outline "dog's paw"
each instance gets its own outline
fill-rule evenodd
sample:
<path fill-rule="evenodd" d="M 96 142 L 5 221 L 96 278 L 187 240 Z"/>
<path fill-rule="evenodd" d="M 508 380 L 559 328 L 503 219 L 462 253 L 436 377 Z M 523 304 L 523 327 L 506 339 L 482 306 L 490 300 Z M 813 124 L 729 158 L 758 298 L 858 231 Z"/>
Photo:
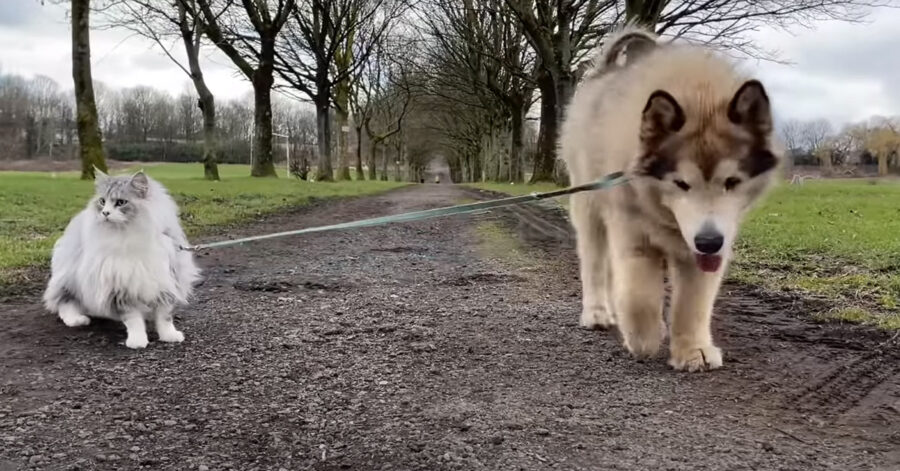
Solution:
<path fill-rule="evenodd" d="M 60 318 L 65 325 L 69 327 L 80 327 L 89 325 L 91 321 L 89 317 L 79 313 L 68 313 L 66 314 L 60 313 Z"/>
<path fill-rule="evenodd" d="M 676 370 L 693 372 L 717 369 L 723 365 L 721 349 L 711 345 L 706 346 L 696 346 L 684 348 L 676 347 L 672 347 L 669 363 Z"/>
<path fill-rule="evenodd" d="M 657 355 L 661 344 L 662 337 L 659 332 L 652 331 L 641 334 L 627 334 L 623 332 L 624 345 L 629 352 L 637 359 L 644 359 L 653 357 Z"/>
<path fill-rule="evenodd" d="M 580 325 L 587 329 L 605 329 L 615 325 L 616 324 L 614 316 L 605 309 L 601 308 L 584 308 L 581 315 Z"/>
<path fill-rule="evenodd" d="M 147 347 L 149 343 L 148 339 L 145 334 L 144 336 L 129 336 L 125 342 L 125 346 L 131 349 L 142 349 Z"/>
<path fill-rule="evenodd" d="M 184 334 L 180 331 L 173 329 L 159 333 L 159 339 L 161 342 L 174 343 L 179 343 L 183 342 L 185 338 Z"/>

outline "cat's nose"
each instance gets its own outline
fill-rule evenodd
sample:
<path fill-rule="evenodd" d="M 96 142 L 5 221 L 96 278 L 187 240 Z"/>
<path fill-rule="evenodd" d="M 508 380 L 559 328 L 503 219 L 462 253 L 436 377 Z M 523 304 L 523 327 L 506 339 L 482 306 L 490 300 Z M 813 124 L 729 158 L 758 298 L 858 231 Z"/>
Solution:
<path fill-rule="evenodd" d="M 104 217 L 108 217 L 110 213 L 109 211 L 102 211 L 101 213 Z"/>

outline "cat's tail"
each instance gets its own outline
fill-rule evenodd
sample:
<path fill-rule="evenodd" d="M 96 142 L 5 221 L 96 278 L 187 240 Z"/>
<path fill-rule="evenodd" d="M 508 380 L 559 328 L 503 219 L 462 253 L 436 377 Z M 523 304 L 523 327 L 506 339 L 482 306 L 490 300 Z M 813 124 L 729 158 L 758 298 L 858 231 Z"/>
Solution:
<path fill-rule="evenodd" d="M 75 216 L 67 226 L 63 234 L 54 244 L 51 261 L 51 276 L 43 296 L 44 307 L 50 312 L 57 313 L 62 303 L 77 301 L 75 285 L 75 275 L 82 251 L 82 242 L 81 229 L 86 220 L 83 212 Z"/>
<path fill-rule="evenodd" d="M 73 297 L 70 291 L 65 288 L 65 284 L 59 279 L 60 277 L 53 275 L 51 278 L 43 295 L 43 300 L 44 306 L 50 313 L 58 313 L 60 305 L 72 299 Z"/>
<path fill-rule="evenodd" d="M 176 290 L 176 301 L 182 304 L 186 304 L 193 293 L 193 289 L 196 283 L 200 280 L 201 271 L 194 260 L 192 252 L 180 248 L 189 245 L 180 228 L 176 227 L 177 231 L 169 229 L 164 231 L 164 235 L 168 237 L 169 241 L 168 253 L 171 272 Z"/>

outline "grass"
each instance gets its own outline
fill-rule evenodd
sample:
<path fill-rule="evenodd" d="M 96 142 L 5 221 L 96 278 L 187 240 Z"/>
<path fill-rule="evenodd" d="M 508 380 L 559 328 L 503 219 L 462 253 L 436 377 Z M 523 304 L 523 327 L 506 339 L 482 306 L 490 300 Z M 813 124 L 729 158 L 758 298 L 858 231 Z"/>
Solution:
<path fill-rule="evenodd" d="M 787 290 L 822 297 L 831 301 L 838 307 L 831 311 L 817 314 L 819 319 L 864 323 L 886 328 L 900 329 L 900 195 L 900 184 L 887 180 L 870 181 L 858 180 L 819 180 L 800 185 L 780 184 L 748 217 L 737 243 L 737 257 L 731 268 L 730 277 L 734 280 L 775 290 Z M 474 184 L 479 188 L 511 194 L 522 194 L 553 189 L 553 185 Z"/>
<path fill-rule="evenodd" d="M 286 178 L 281 168 L 278 179 L 249 178 L 249 167 L 245 165 L 219 165 L 220 182 L 202 180 L 202 169 L 196 164 L 164 164 L 146 167 L 147 173 L 167 187 L 180 205 L 183 224 L 189 235 L 196 236 L 213 227 L 238 223 L 260 215 L 307 203 L 313 198 L 343 197 L 370 194 L 402 186 L 402 183 L 374 181 L 358 182 L 312 183 Z M 48 261 L 53 244 L 71 217 L 84 207 L 93 190 L 93 183 L 79 180 L 77 173 L 0 172 L 0 285 L 15 283 L 20 269 L 45 265 Z"/>
<path fill-rule="evenodd" d="M 900 184 L 890 181 L 850 181 L 826 180 L 797 185 L 780 185 L 765 202 L 749 216 L 738 243 L 737 254 L 731 277 L 772 289 L 790 290 L 817 295 L 833 301 L 840 307 L 819 317 L 850 322 L 856 321 L 888 328 L 900 328 L 898 309 L 900 303 Z"/>

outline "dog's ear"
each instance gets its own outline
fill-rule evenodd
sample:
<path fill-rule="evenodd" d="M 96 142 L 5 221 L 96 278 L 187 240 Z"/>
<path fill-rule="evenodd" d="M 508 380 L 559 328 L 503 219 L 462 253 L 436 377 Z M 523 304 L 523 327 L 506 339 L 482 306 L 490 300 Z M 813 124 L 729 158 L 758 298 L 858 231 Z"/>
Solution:
<path fill-rule="evenodd" d="M 770 102 L 763 85 L 757 80 L 749 80 L 742 85 L 735 94 L 728 107 L 728 117 L 731 122 L 744 128 L 756 137 L 771 134 L 773 127 Z"/>
<path fill-rule="evenodd" d="M 685 115 L 681 107 L 670 93 L 661 90 L 657 90 L 651 94 L 643 111 L 640 133 L 640 139 L 645 149 L 650 150 L 658 148 L 662 141 L 671 135 L 679 131 L 685 124 Z"/>

